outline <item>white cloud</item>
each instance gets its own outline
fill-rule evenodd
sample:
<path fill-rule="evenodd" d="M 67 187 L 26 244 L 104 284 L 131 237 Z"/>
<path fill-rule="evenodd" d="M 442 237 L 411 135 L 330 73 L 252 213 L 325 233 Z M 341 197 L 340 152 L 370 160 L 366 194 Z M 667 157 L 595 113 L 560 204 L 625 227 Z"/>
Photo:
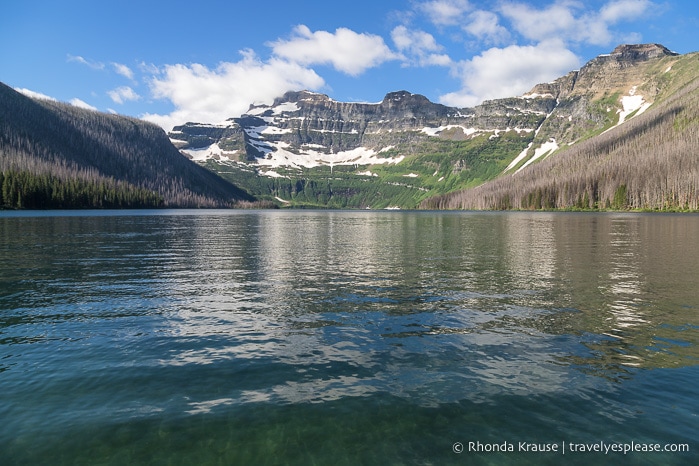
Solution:
<path fill-rule="evenodd" d="M 466 12 L 470 11 L 472 8 L 470 4 L 467 0 L 434 0 L 418 4 L 418 9 L 425 13 L 433 24 L 440 26 L 458 25 L 462 23 Z"/>
<path fill-rule="evenodd" d="M 155 65 L 151 63 L 147 63 L 143 61 L 138 64 L 139 71 L 140 69 L 143 73 L 147 73 L 153 75 L 157 74 L 160 72 L 159 68 Z"/>
<path fill-rule="evenodd" d="M 514 29 L 527 39 L 538 41 L 549 40 L 553 38 L 595 45 L 608 45 L 617 39 L 609 27 L 621 21 L 636 19 L 646 14 L 654 4 L 648 0 L 614 0 L 607 3 L 598 11 L 584 10 L 584 4 L 572 1 L 560 0 L 543 8 L 537 8 L 525 3 L 505 3 L 500 8 L 500 12 L 509 19 Z"/>
<path fill-rule="evenodd" d="M 580 5 L 567 2 L 558 2 L 540 9 L 524 3 L 507 3 L 502 6 L 501 11 L 511 21 L 514 28 L 527 39 L 538 40 L 544 40 L 552 37 L 573 36 L 579 35 L 580 20 L 575 18 L 575 14 Z"/>
<path fill-rule="evenodd" d="M 126 101 L 135 101 L 141 98 L 131 87 L 127 86 L 123 86 L 107 92 L 109 96 L 116 104 L 122 104 Z"/>
<path fill-rule="evenodd" d="M 654 5 L 648 0 L 615 0 L 617 1 L 612 1 L 602 7 L 599 15 L 601 20 L 607 23 L 612 24 L 625 20 L 633 20 L 641 17 L 649 11 Z"/>
<path fill-rule="evenodd" d="M 462 79 L 462 90 L 441 96 L 439 101 L 447 105 L 463 107 L 472 107 L 488 99 L 516 96 L 526 92 L 536 83 L 548 82 L 563 75 L 579 66 L 579 59 L 559 41 L 548 41 L 532 46 L 524 46 L 514 45 L 503 48 L 492 48 L 469 60 L 461 62 L 454 71 Z"/>
<path fill-rule="evenodd" d="M 69 103 L 74 106 L 90 110 L 95 111 L 99 110 L 97 108 L 77 98 L 72 98 Z"/>
<path fill-rule="evenodd" d="M 185 65 L 179 64 L 165 66 L 158 75 L 153 77 L 150 84 L 153 97 L 170 100 L 176 109 L 168 115 L 147 114 L 142 117 L 157 124 L 168 130 L 178 124 L 187 122 L 220 123 L 231 117 L 236 117 L 248 110 L 250 104 L 261 103 L 270 103 L 286 91 L 305 89 L 316 90 L 324 86 L 325 82 L 314 70 L 306 68 L 298 64 L 276 58 L 263 62 L 251 51 L 242 51 L 243 59 L 237 62 L 223 62 L 214 69 L 198 64 Z"/>
<path fill-rule="evenodd" d="M 68 62 L 75 62 L 89 67 L 93 69 L 99 70 L 103 70 L 105 66 L 103 63 L 94 61 L 88 60 L 81 56 L 76 56 L 68 54 L 67 59 Z"/>
<path fill-rule="evenodd" d="M 505 41 L 511 36 L 506 28 L 499 24 L 499 17 L 494 13 L 490 11 L 479 10 L 473 12 L 468 15 L 468 21 L 461 29 L 476 37 L 487 42 L 497 44 Z"/>
<path fill-rule="evenodd" d="M 113 62 L 112 65 L 117 73 L 127 78 L 128 79 L 133 80 L 134 76 L 134 74 L 132 70 L 126 65 L 118 63 Z"/>
<path fill-rule="evenodd" d="M 368 69 L 377 66 L 386 61 L 401 58 L 387 47 L 382 37 L 371 34 L 358 33 L 346 28 L 339 28 L 333 33 L 322 31 L 312 32 L 306 25 L 300 25 L 295 28 L 291 40 L 280 40 L 268 44 L 272 47 L 274 55 L 282 59 L 305 66 L 318 64 L 331 65 L 337 70 L 352 76 L 358 76 Z"/>
<path fill-rule="evenodd" d="M 432 65 L 447 66 L 451 64 L 451 60 L 449 56 L 445 54 L 437 53 L 443 51 L 443 47 L 438 44 L 432 35 L 423 31 L 415 30 L 410 30 L 404 26 L 397 26 L 391 33 L 392 39 L 397 49 L 405 55 L 408 55 L 404 59 L 405 63 L 420 66 L 427 66 Z"/>
<path fill-rule="evenodd" d="M 24 95 L 33 99 L 46 100 L 57 102 L 58 100 L 50 96 L 24 88 L 17 88 L 17 87 L 13 89 Z"/>

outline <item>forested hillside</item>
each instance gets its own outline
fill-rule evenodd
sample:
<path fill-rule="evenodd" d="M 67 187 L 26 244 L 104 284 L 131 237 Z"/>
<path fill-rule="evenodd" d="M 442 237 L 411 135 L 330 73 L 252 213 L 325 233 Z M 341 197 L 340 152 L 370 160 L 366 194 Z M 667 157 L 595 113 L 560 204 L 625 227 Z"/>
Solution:
<path fill-rule="evenodd" d="M 173 146 L 161 128 L 137 119 L 91 111 L 52 101 L 31 99 L 0 83 L 0 208 L 129 208 L 140 207 L 229 207 L 240 201 L 254 200 L 248 194 L 200 166 L 188 160 Z"/>
<path fill-rule="evenodd" d="M 699 210 L 699 78 L 693 78 L 679 90 L 672 88 L 645 113 L 598 136 L 579 143 L 542 162 L 512 175 L 506 175 L 476 188 L 427 199 L 420 205 L 423 209 L 594 209 Z"/>

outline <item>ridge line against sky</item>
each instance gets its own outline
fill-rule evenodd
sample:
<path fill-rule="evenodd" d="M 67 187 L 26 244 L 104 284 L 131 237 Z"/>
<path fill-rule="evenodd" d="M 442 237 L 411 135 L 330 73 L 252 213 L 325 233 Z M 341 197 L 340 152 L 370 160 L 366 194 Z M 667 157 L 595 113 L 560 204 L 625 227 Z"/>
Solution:
<path fill-rule="evenodd" d="M 350 4 L 324 1 L 292 2 L 155 1 L 98 2 L 82 0 L 11 0 L 4 4 L 0 27 L 0 80 L 30 95 L 49 97 L 83 107 L 140 117 L 167 128 L 187 122 L 219 123 L 245 112 L 251 104 L 269 103 L 287 91 L 305 89 L 325 93 L 337 101 L 380 101 L 387 92 L 405 89 L 449 106 L 470 107 L 488 99 L 521 95 L 538 83 L 552 81 L 621 43 L 658 42 L 681 54 L 699 50 L 699 6 L 693 1 L 617 0 L 590 1 L 558 0 L 543 3 L 526 0 L 508 1 L 444 0 L 385 1 L 356 0 Z"/>

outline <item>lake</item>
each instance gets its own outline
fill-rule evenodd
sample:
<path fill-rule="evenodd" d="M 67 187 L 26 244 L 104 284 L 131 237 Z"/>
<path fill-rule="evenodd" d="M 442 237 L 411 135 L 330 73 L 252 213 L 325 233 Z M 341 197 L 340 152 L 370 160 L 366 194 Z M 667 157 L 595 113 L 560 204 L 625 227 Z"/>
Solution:
<path fill-rule="evenodd" d="M 182 211 L 0 212 L 0 464 L 179 464 L 306 465 L 409 464 L 699 464 L 699 215 L 688 214 L 400 212 L 384 211 Z"/>

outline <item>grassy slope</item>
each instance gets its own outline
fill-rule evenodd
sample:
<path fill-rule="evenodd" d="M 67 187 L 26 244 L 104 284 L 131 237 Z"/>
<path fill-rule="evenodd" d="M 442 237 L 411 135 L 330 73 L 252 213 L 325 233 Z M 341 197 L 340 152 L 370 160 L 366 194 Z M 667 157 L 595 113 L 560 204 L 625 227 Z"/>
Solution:
<path fill-rule="evenodd" d="M 303 206 L 341 208 L 384 208 L 388 207 L 415 208 L 426 198 L 443 193 L 478 185 L 498 175 L 507 165 L 530 142 L 531 134 L 521 136 L 514 132 L 507 132 L 493 138 L 490 132 L 467 141 L 453 141 L 437 138 L 431 138 L 409 149 L 415 155 L 409 155 L 399 164 L 388 164 L 368 166 L 336 166 L 331 169 L 327 166 L 302 169 L 278 168 L 274 170 L 284 178 L 271 178 L 258 175 L 249 167 L 238 164 L 225 164 L 209 161 L 206 166 L 231 182 L 246 189 L 252 195 L 269 200 L 279 198 L 286 200 L 285 206 Z M 396 157 L 408 151 L 399 146 L 384 154 L 387 157 Z M 358 174 L 372 172 L 372 176 Z"/>

